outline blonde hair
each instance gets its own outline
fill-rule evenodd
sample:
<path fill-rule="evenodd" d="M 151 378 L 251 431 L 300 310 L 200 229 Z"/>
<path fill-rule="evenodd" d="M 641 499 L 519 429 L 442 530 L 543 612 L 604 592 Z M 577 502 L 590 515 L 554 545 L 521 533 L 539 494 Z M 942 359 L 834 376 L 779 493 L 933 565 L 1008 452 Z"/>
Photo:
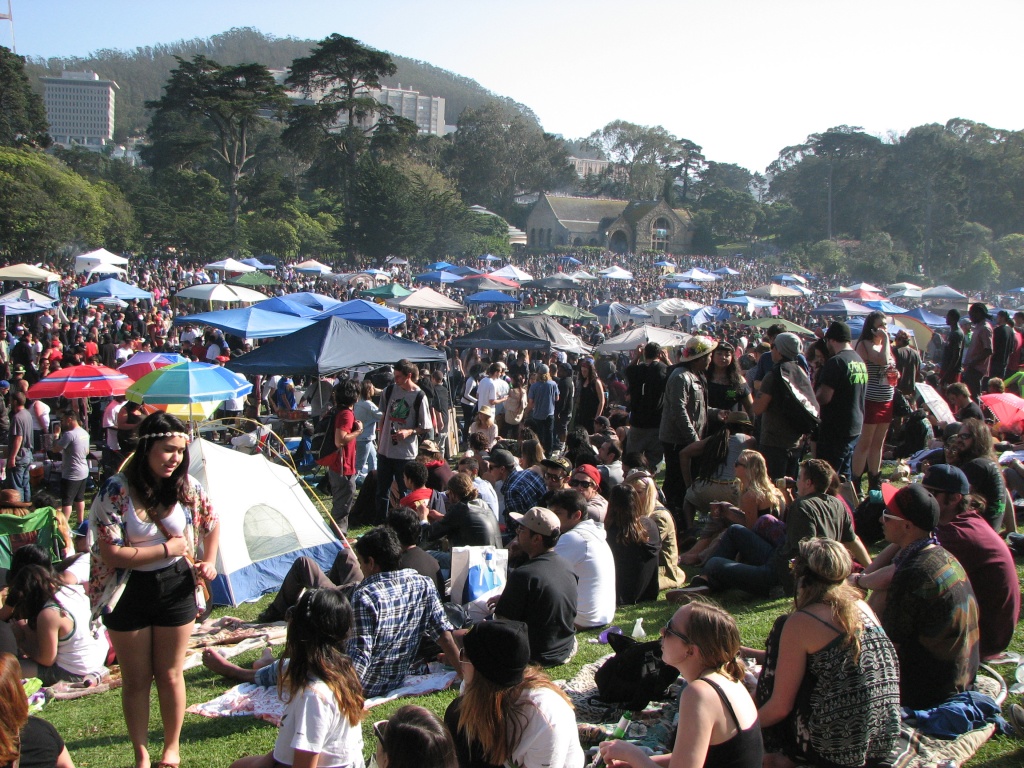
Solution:
<path fill-rule="evenodd" d="M 833 621 L 840 627 L 844 645 L 852 647 L 855 661 L 860 655 L 860 631 L 863 626 L 862 614 L 858 604 L 861 594 L 846 582 L 852 571 L 852 559 L 845 547 L 833 539 L 820 537 L 802 540 L 799 544 L 799 553 L 794 562 L 794 573 L 796 580 L 796 591 L 794 599 L 794 610 L 801 610 L 811 605 L 819 603 L 830 607 Z"/>
<path fill-rule="evenodd" d="M 654 481 L 650 476 L 644 475 L 638 475 L 629 480 L 627 477 L 627 483 L 632 486 L 639 496 L 643 516 L 649 516 L 653 514 L 658 507 L 658 494 L 657 487 Z"/>
<path fill-rule="evenodd" d="M 738 460 L 746 463 L 747 486 L 745 490 L 751 491 L 759 500 L 758 508 L 762 508 L 761 502 L 768 502 L 770 507 L 777 511 L 782 510 L 785 506 L 785 498 L 768 476 L 766 464 L 763 455 L 755 450 L 745 449 L 739 455 Z"/>

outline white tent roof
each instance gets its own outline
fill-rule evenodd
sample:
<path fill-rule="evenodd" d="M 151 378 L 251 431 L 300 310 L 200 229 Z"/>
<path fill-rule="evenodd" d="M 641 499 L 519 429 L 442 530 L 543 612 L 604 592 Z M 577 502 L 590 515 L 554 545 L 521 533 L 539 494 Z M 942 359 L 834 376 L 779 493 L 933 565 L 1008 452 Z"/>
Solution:
<path fill-rule="evenodd" d="M 295 270 L 309 272 L 314 272 L 322 274 L 329 274 L 332 272 L 331 268 L 314 259 L 309 259 L 292 266 Z"/>
<path fill-rule="evenodd" d="M 125 265 L 129 263 L 128 259 L 108 251 L 104 247 L 90 252 L 77 256 L 75 260 L 75 270 L 76 274 L 80 274 L 100 265 Z"/>
<path fill-rule="evenodd" d="M 533 276 L 526 272 L 518 268 L 510 264 L 489 274 L 514 280 L 518 282 L 532 280 Z"/>
<path fill-rule="evenodd" d="M 60 275 L 42 268 L 28 264 L 15 264 L 0 268 L 0 280 L 24 281 L 31 282 L 41 281 L 45 282 L 52 281 L 60 281 Z"/>
<path fill-rule="evenodd" d="M 639 346 L 652 341 L 666 347 L 674 347 L 684 344 L 690 338 L 690 334 L 661 328 L 655 325 L 644 325 L 614 336 L 595 348 L 595 352 L 604 353 L 635 350 Z"/>
<path fill-rule="evenodd" d="M 229 285 L 225 283 L 209 283 L 190 286 L 174 295 L 178 298 L 188 298 L 203 299 L 213 302 L 256 302 L 265 300 L 268 296 L 258 292 L 241 286 Z"/>
<path fill-rule="evenodd" d="M 83 271 L 91 277 L 97 275 L 127 275 L 127 271 L 123 267 L 112 264 L 98 264 Z"/>
<path fill-rule="evenodd" d="M 705 305 L 698 302 L 677 298 L 669 298 L 648 302 L 641 306 L 653 316 L 658 314 L 671 315 L 681 315 L 700 308 Z"/>
<path fill-rule="evenodd" d="M 579 270 L 567 276 L 575 280 L 595 280 L 599 279 L 585 270 Z"/>
<path fill-rule="evenodd" d="M 233 258 L 229 258 L 204 265 L 206 269 L 234 273 L 247 273 L 256 271 L 256 267 L 245 264 Z"/>
<path fill-rule="evenodd" d="M 257 599 L 264 593 L 277 590 L 293 561 L 301 554 L 313 558 L 324 571 L 328 570 L 342 547 L 289 468 L 272 463 L 260 454 L 249 455 L 199 439 L 191 444 L 189 473 L 200 481 L 219 517 L 220 543 L 216 565 L 219 575 L 212 585 L 214 602 L 236 606 L 243 602 Z"/>
<path fill-rule="evenodd" d="M 392 299 L 385 302 L 390 306 L 405 309 L 414 309 L 448 311 L 467 311 L 464 306 L 429 287 L 423 287 L 400 299 Z"/>
<path fill-rule="evenodd" d="M 630 280 L 633 279 L 633 274 L 617 265 L 600 273 L 603 278 L 608 279 Z"/>

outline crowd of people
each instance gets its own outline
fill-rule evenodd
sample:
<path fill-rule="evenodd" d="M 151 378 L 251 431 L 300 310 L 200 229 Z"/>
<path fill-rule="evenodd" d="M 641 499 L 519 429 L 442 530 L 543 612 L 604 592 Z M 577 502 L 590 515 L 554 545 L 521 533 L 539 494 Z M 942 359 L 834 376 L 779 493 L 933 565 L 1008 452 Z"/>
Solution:
<path fill-rule="evenodd" d="M 311 434 L 322 420 L 333 442 L 322 457 L 333 518 L 340 530 L 369 525 L 326 573 L 310 558 L 298 557 L 260 620 L 289 622 L 284 654 L 245 668 L 207 650 L 203 663 L 226 678 L 279 688 L 289 708 L 272 753 L 238 760 L 234 768 L 361 765 L 363 700 L 392 691 L 424 662 L 441 656 L 461 677 L 461 691 L 442 719 L 416 706 L 375 724 L 378 766 L 400 766 L 415 757 L 446 768 L 489 765 L 580 767 L 584 761 L 571 704 L 544 671 L 576 656 L 579 631 L 606 628 L 619 608 L 664 598 L 681 606 L 661 631 L 662 659 L 685 678 L 672 765 L 875 765 L 895 746 L 902 708 L 928 711 L 973 688 L 980 663 L 1006 651 L 1020 613 L 1020 586 L 1007 537 L 1016 533 L 1016 503 L 1024 493 L 1024 462 L 999 463 L 996 451 L 1017 451 L 1023 422 L 996 419 L 979 398 L 984 392 L 1020 392 L 1024 318 L 974 302 L 963 323 L 955 307 L 923 350 L 881 310 L 865 315 L 862 330 L 812 313 L 839 278 L 818 275 L 801 298 L 783 299 L 760 326 L 746 312 L 695 327 L 682 315 L 669 325 L 690 334 L 676 347 L 650 342 L 610 355 L 458 348 L 457 339 L 515 311 L 415 312 L 394 332 L 445 352 L 446 363 L 421 367 L 403 359 L 381 369 L 339 372 L 338 377 L 269 377 L 245 401 L 225 402 L 222 413 L 265 420 L 308 405 Z M 200 484 L 187 474 L 190 429 L 171 415 L 145 412 L 120 400 L 30 401 L 28 387 L 53 370 L 89 361 L 115 366 L 139 351 L 170 351 L 221 365 L 249 351 L 250 341 L 173 321 L 191 308 L 173 298 L 176 290 L 210 276 L 174 260 L 141 259 L 129 265 L 130 277 L 155 298 L 120 310 L 74 303 L 11 321 L 7 344 L 0 344 L 0 430 L 8 442 L 2 513 L 23 514 L 40 502 L 59 507 L 70 561 L 54 567 L 47 552 L 24 546 L 11 562 L 1 627 L 0 688 L 12 673 L 79 682 L 120 663 L 124 714 L 137 768 L 147 768 L 151 685 L 156 684 L 164 735 L 159 765 L 177 768 L 185 699 L 183 656 L 205 585 L 217 575 L 218 519 Z M 557 299 L 582 310 L 612 300 L 634 305 L 673 295 L 651 255 L 629 258 L 633 281 L 581 281 L 577 290 L 521 291 L 526 307 Z M 445 608 L 469 600 L 450 591 L 453 546 L 507 549 L 509 567 L 504 586 L 480 607 L 488 618 L 471 622 Z M 793 596 L 793 609 L 776 622 L 761 649 L 741 647 L 735 618 L 705 597 L 730 588 L 758 598 Z M 14 706 L 0 730 L 0 766 L 42 744 L 63 768 L 72 763 L 61 741 Z M 770 281 L 773 267 L 729 258 L 738 273 L 685 296 L 703 303 Z M 61 460 L 60 499 L 33 499 L 30 467 L 42 450 Z M 357 287 L 279 268 L 287 287 L 352 299 Z M 666 764 L 621 740 L 599 748 L 610 765 Z M 586 345 L 596 347 L 637 321 L 614 327 L 580 320 L 563 323 Z M 882 481 L 885 462 L 908 457 L 922 477 L 902 488 Z M 91 443 L 103 451 L 103 478 L 89 512 L 84 511 Z M 532 273 L 566 269 L 566 262 L 551 254 L 519 260 Z M 952 420 L 923 397 L 919 382 L 946 397 Z M 754 690 L 746 689 L 744 658 L 762 667 Z M 594 272 L 622 257 L 606 254 L 579 265 Z M 724 261 L 696 257 L 687 265 L 713 269 Z M 410 284 L 412 272 L 392 266 L 392 280 Z M 61 296 L 80 279 L 67 275 Z"/>

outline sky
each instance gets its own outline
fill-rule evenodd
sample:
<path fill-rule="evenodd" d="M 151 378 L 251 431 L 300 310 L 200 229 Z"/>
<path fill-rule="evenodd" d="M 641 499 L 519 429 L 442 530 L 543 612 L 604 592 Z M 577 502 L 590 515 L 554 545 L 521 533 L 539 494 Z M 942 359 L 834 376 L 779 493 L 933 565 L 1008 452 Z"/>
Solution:
<path fill-rule="evenodd" d="M 1018 0 L 859 0 L 516 0 L 391 0 L 379 3 L 344 0 L 48 0 L 12 0 L 17 53 L 29 56 L 75 56 L 103 48 L 127 49 L 214 34 L 246 25 L 277 36 L 319 39 L 336 32 L 398 55 L 423 60 L 478 81 L 483 87 L 531 107 L 547 131 L 571 138 L 584 137 L 615 119 L 662 127 L 703 147 L 706 158 L 762 172 L 784 149 L 833 126 L 850 125 L 882 137 L 900 135 L 917 125 L 963 118 L 1010 130 L 1024 129 L 1024 100 L 1020 96 L 1019 32 L 1024 26 L 1024 4 Z M 1 22 L 0 44 L 11 46 L 11 30 Z"/>

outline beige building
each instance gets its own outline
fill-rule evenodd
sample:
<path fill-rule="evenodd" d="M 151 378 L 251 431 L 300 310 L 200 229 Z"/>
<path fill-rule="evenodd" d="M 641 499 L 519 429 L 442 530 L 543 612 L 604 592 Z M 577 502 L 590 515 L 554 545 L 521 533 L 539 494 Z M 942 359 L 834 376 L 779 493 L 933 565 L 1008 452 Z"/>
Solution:
<path fill-rule="evenodd" d="M 41 77 L 44 87 L 44 103 L 49 124 L 49 133 L 54 142 L 66 147 L 79 146 L 98 151 L 111 142 L 114 135 L 115 101 L 118 84 L 111 80 L 104 80 L 92 71 L 77 72 L 63 71 L 60 77 Z"/>
<path fill-rule="evenodd" d="M 683 209 L 672 209 L 663 201 L 634 201 L 557 196 L 542 194 L 529 215 L 526 226 L 528 248 L 547 248 L 557 246 L 598 246 L 625 253 L 652 250 L 676 254 L 688 253 L 692 242 L 693 228 L 689 212 Z"/>
<path fill-rule="evenodd" d="M 370 91 L 375 99 L 381 103 L 391 107 L 396 115 L 415 122 L 421 134 L 431 134 L 441 136 L 445 135 L 445 99 L 441 97 L 423 95 L 413 89 L 403 89 L 400 83 L 397 88 L 386 87 L 382 89 Z"/>
<path fill-rule="evenodd" d="M 611 164 L 611 161 L 606 160 L 579 158 L 573 156 L 568 159 L 573 165 L 577 174 L 581 179 L 591 175 L 600 175 L 606 172 Z"/>

